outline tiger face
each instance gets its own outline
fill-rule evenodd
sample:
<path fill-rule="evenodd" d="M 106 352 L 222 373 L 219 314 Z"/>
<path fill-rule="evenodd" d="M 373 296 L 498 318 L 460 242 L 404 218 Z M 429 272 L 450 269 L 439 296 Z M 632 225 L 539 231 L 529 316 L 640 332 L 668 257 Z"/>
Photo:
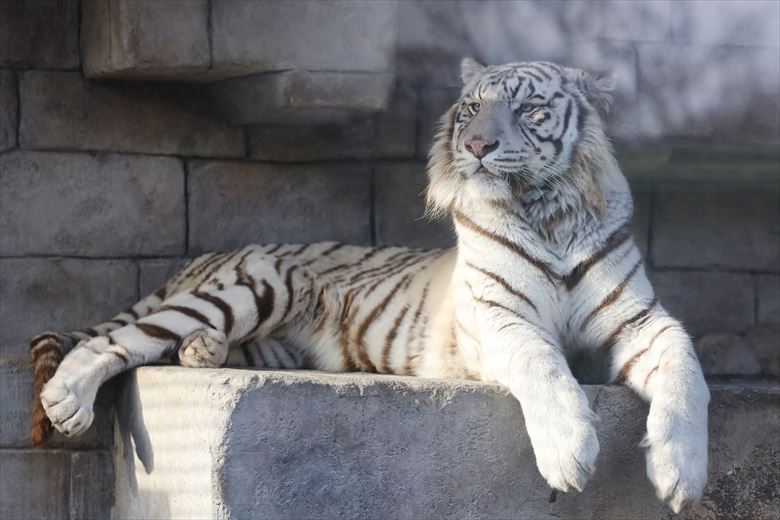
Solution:
<path fill-rule="evenodd" d="M 429 203 L 434 211 L 450 209 L 453 202 L 459 199 L 483 199 L 498 203 L 514 200 L 522 193 L 563 184 L 572 173 L 572 166 L 579 159 L 590 156 L 595 148 L 610 148 L 604 136 L 599 110 L 608 106 L 610 85 L 582 71 L 546 62 L 521 62 L 498 66 L 484 66 L 468 58 L 462 64 L 463 88 L 460 99 L 443 118 L 441 128 L 431 153 Z"/>

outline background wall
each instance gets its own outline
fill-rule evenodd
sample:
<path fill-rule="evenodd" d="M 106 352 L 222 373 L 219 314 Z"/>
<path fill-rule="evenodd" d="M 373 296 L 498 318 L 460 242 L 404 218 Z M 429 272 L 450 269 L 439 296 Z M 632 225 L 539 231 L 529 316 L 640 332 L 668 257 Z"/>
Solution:
<path fill-rule="evenodd" d="M 237 247 L 249 242 L 339 240 L 358 244 L 440 246 L 453 243 L 449 224 L 423 222 L 424 162 L 436 119 L 458 95 L 458 61 L 467 54 L 492 63 L 541 58 L 613 73 L 619 86 L 608 125 L 636 197 L 636 232 L 662 303 L 685 321 L 710 372 L 777 373 L 780 300 L 780 5 L 776 2 L 400 2 L 397 25 L 396 90 L 388 112 L 335 124 L 234 126 L 221 117 L 205 89 L 195 84 L 89 81 L 82 76 L 79 20 L 82 10 L 77 2 L 0 2 L 0 499 L 7 517 L 85 517 L 105 515 L 111 498 L 110 467 L 104 463 L 111 445 L 110 387 L 101 397 L 96 425 L 84 438 L 54 441 L 52 450 L 31 451 L 28 438 L 31 379 L 25 344 L 34 333 L 96 324 L 158 286 L 189 258 L 202 252 Z"/>

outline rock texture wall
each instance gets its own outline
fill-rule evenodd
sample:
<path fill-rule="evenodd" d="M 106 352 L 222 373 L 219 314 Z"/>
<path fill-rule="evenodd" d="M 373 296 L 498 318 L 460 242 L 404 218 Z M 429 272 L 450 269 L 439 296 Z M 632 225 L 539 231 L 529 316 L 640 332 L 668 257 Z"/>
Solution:
<path fill-rule="evenodd" d="M 292 124 L 235 125 L 216 110 L 210 88 L 199 84 L 87 80 L 84 76 L 84 8 L 77 2 L 0 2 L 0 503 L 4 511 L 42 518 L 103 516 L 110 504 L 109 467 L 105 465 L 111 445 L 111 388 L 104 392 L 95 429 L 79 440 L 56 439 L 51 450 L 32 452 L 28 439 L 31 380 L 25 342 L 42 329 L 66 329 L 98 322 L 157 287 L 189 258 L 204 251 L 236 247 L 248 242 L 334 240 L 380 245 L 444 246 L 453 243 L 448 223 L 429 224 L 422 220 L 425 158 L 437 118 L 457 96 L 457 61 L 465 54 L 494 63 L 522 59 L 550 59 L 593 69 L 614 70 L 620 85 L 609 125 L 637 198 L 636 232 L 663 303 L 687 322 L 711 371 L 778 372 L 777 341 L 780 318 L 780 189 L 778 185 L 780 18 L 776 2 L 682 2 L 401 2 L 398 7 L 394 94 L 386 113 L 353 119 Z M 186 2 L 199 17 L 205 5 L 226 9 L 231 2 Z M 182 31 L 202 29 L 194 15 L 180 19 Z M 187 53 L 204 68 L 197 45 L 168 50 Z M 212 41 L 239 58 L 247 50 Z M 284 46 L 284 33 L 273 43 Z"/>

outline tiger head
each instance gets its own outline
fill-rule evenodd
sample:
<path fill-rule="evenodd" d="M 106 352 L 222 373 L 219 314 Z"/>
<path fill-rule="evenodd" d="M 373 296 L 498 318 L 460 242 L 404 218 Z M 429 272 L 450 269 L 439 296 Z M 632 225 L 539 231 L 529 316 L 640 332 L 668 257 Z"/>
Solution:
<path fill-rule="evenodd" d="M 603 204 L 603 176 L 615 166 L 609 143 L 604 134 L 600 112 L 605 112 L 611 101 L 611 83 L 586 72 L 546 62 L 520 62 L 497 66 L 485 66 L 467 57 L 461 64 L 463 87 L 460 99 L 443 115 L 429 158 L 428 212 L 435 217 L 468 202 L 486 202 L 494 204 L 508 204 L 526 197 L 542 197 L 550 190 L 567 190 L 599 209 Z"/>

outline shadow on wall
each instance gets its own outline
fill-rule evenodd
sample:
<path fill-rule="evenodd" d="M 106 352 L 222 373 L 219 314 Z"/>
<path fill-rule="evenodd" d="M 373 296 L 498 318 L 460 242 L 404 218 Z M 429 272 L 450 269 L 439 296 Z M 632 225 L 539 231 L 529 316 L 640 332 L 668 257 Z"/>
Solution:
<path fill-rule="evenodd" d="M 457 61 L 466 54 L 490 63 L 531 60 L 548 60 L 612 75 L 617 83 L 615 113 L 611 118 L 612 132 L 623 139 L 666 136 L 714 137 L 732 140 L 779 140 L 780 128 L 780 3 L 773 1 L 694 1 L 678 2 L 657 0 L 649 1 L 587 1 L 469 2 L 447 3 L 433 1 L 401 2 L 397 65 L 400 76 L 416 84 L 459 85 Z"/>

